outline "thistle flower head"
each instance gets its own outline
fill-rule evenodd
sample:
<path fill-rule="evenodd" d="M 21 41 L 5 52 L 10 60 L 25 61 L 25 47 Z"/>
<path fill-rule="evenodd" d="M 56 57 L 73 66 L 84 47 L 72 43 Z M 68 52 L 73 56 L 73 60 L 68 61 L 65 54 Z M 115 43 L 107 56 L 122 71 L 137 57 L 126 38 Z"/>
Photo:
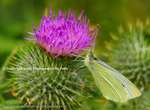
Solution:
<path fill-rule="evenodd" d="M 96 29 L 94 29 L 90 28 L 89 23 L 86 17 L 82 14 L 78 17 L 75 16 L 74 13 L 70 12 L 65 13 L 65 14 L 60 11 L 59 12 L 57 16 L 51 13 L 53 12 L 51 10 L 49 16 L 43 16 L 39 28 L 34 31 L 34 35 L 36 39 L 36 42 L 49 53 L 56 56 L 72 56 L 77 55 L 79 54 L 93 45 L 94 43 L 95 38 L 96 34 Z"/>
<path fill-rule="evenodd" d="M 94 94 L 96 89 L 91 85 L 93 85 L 92 81 L 87 73 L 89 72 L 85 69 L 81 69 L 81 66 L 83 66 L 82 58 L 74 58 L 74 57 L 67 59 L 63 57 L 54 58 L 48 55 L 40 48 L 38 46 L 31 43 L 32 44 L 27 44 L 19 48 L 13 52 L 5 66 L 7 74 L 11 74 L 12 75 L 11 80 L 12 85 L 9 83 L 13 88 L 12 89 L 12 95 L 16 97 L 21 103 L 26 104 L 28 109 L 45 110 L 75 110 L 79 108 L 86 99 L 91 98 L 93 93 Z"/>

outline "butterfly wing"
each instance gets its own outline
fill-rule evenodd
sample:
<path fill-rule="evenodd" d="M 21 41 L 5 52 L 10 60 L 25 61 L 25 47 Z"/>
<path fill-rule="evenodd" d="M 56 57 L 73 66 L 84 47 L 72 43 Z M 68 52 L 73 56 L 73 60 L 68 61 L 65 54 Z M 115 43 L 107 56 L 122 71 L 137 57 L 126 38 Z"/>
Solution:
<path fill-rule="evenodd" d="M 106 98 L 113 101 L 118 102 L 125 102 L 130 99 L 136 97 L 140 95 L 140 92 L 132 82 L 131 82 L 117 71 L 106 64 L 104 62 L 95 60 L 90 56 L 87 56 L 86 60 L 85 58 L 85 65 L 88 67 L 92 74 L 95 80 L 97 86 L 100 90 L 105 98 Z"/>
<path fill-rule="evenodd" d="M 105 63 L 101 61 L 98 61 L 98 63 L 108 69 L 109 69 L 110 72 L 111 70 L 110 74 L 112 75 L 122 84 L 128 95 L 128 99 L 131 99 L 137 97 L 141 95 L 141 93 L 137 87 L 130 81 L 124 76 L 116 70 L 111 67 Z"/>

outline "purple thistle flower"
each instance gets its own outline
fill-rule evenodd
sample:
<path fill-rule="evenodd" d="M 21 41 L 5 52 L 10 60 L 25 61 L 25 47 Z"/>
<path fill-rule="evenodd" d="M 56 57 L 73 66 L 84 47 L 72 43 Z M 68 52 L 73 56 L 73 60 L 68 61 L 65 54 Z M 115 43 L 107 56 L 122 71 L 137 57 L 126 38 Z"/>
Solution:
<path fill-rule="evenodd" d="M 53 15 L 51 10 L 49 16 L 43 16 L 39 28 L 34 31 L 34 35 L 37 43 L 49 53 L 55 56 L 71 56 L 78 55 L 86 49 L 87 49 L 93 46 L 95 41 L 96 33 L 97 28 L 90 28 L 89 23 L 85 16 L 81 13 L 79 17 L 76 17 L 73 12 L 69 12 L 64 15 L 60 10 L 57 16 Z"/>

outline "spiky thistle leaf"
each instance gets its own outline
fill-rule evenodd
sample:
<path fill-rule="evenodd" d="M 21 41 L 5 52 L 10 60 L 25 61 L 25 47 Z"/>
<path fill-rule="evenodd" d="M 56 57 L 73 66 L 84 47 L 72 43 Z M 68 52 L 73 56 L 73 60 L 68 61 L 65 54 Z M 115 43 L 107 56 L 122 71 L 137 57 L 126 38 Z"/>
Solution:
<path fill-rule="evenodd" d="M 50 55 L 44 51 L 44 50 L 33 44 L 26 44 L 17 50 L 10 59 L 6 65 L 5 68 L 10 73 L 14 73 L 12 74 L 11 74 L 14 81 L 13 88 L 13 95 L 17 97 L 23 101 L 28 107 L 39 110 L 66 110 L 66 109 L 70 110 L 74 110 L 75 108 L 80 106 L 82 99 L 84 99 L 88 97 L 91 90 L 86 84 L 90 82 L 89 81 L 85 76 L 86 72 L 82 73 L 80 67 L 83 67 L 82 58 L 78 58 L 72 57 L 71 58 L 65 57 L 61 57 L 55 58 Z"/>

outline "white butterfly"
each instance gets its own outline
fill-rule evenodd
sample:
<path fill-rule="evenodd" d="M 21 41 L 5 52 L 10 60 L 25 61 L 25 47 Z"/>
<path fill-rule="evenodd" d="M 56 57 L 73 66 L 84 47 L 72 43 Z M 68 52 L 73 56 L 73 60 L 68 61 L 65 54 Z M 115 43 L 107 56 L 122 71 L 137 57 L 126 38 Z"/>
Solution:
<path fill-rule="evenodd" d="M 88 52 L 90 53 L 86 56 L 84 63 L 85 61 L 85 64 L 88 68 L 92 74 L 94 79 L 97 86 L 100 90 L 105 98 L 106 98 L 113 101 L 118 102 L 125 102 L 129 100 L 130 99 L 137 97 L 141 95 L 141 93 L 135 85 L 124 76 L 116 70 L 111 67 L 105 63 L 100 60 L 98 60 L 93 56 L 92 52 Z"/>

